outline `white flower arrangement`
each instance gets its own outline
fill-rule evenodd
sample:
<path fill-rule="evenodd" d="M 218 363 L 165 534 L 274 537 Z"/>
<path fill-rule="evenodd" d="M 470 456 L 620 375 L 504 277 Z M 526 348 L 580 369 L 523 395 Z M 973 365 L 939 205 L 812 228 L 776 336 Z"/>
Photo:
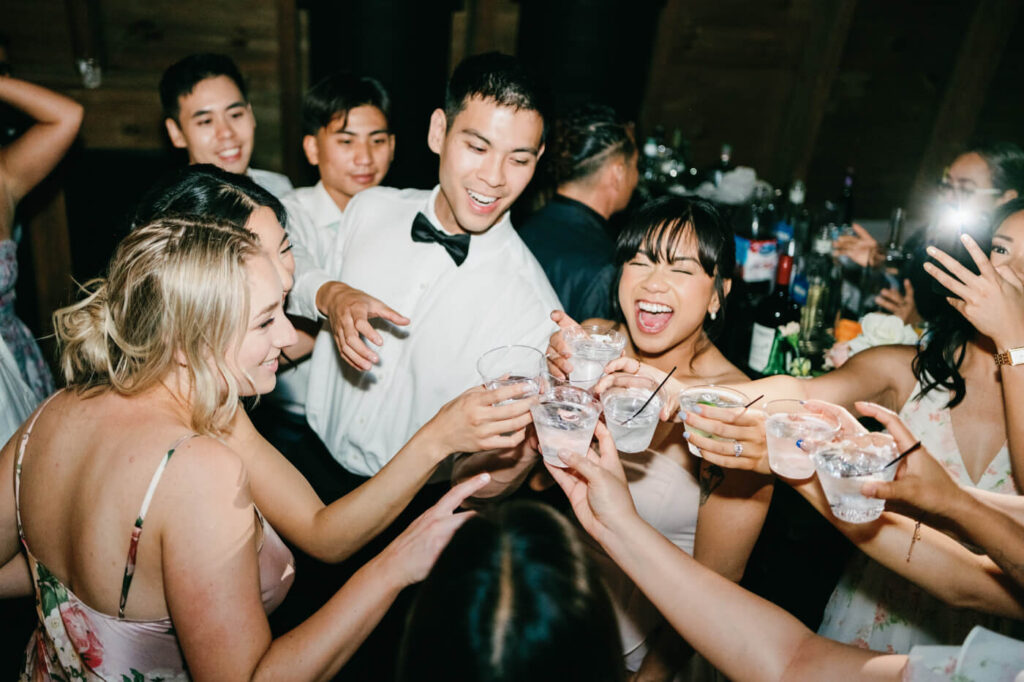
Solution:
<path fill-rule="evenodd" d="M 852 355 L 872 347 L 886 345 L 916 345 L 920 337 L 913 326 L 905 324 L 899 317 L 887 313 L 873 312 L 865 315 L 860 319 L 861 333 L 849 341 L 834 344 L 825 355 L 824 369 L 840 368 Z"/>

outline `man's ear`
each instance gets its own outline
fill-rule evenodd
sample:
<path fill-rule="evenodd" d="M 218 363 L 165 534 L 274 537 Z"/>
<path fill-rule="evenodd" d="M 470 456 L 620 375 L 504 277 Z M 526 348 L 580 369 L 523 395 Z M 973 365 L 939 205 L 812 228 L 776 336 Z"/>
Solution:
<path fill-rule="evenodd" d="M 310 165 L 314 166 L 318 166 L 318 154 L 317 141 L 315 135 L 305 135 L 302 140 L 302 147 L 307 160 Z"/>
<path fill-rule="evenodd" d="M 177 148 L 183 149 L 187 148 L 187 141 L 181 129 L 176 121 L 172 118 L 167 117 L 164 122 L 167 132 L 173 146 Z"/>
<path fill-rule="evenodd" d="M 447 131 L 447 120 L 444 111 L 439 108 L 434 110 L 431 116 L 428 134 L 428 147 L 436 154 L 440 154 Z"/>
<path fill-rule="evenodd" d="M 253 121 L 253 127 L 255 128 L 257 124 L 257 122 L 251 103 L 246 103 L 246 107 Z"/>
<path fill-rule="evenodd" d="M 541 144 L 538 149 L 537 156 L 537 158 L 538 162 L 539 160 L 543 154 L 546 148 L 544 143 L 541 143 Z"/>
<path fill-rule="evenodd" d="M 388 135 L 389 153 L 389 163 L 393 162 L 394 158 L 396 142 L 396 138 L 395 134 L 391 133 Z"/>
<path fill-rule="evenodd" d="M 1008 202 L 1014 199 L 1018 198 L 1019 194 L 1016 189 L 1008 189 L 999 197 L 997 206 Z"/>

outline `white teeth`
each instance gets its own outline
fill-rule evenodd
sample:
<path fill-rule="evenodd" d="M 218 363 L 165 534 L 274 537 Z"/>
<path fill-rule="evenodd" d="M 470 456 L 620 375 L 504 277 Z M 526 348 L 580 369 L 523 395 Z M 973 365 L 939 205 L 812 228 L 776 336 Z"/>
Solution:
<path fill-rule="evenodd" d="M 482 205 L 489 205 L 495 201 L 496 201 L 497 197 L 490 197 L 483 195 L 477 193 L 467 189 L 469 196 L 476 202 Z"/>
<path fill-rule="evenodd" d="M 221 157 L 228 157 L 237 155 L 240 151 L 240 147 L 237 147 L 225 150 L 218 153 Z"/>
<path fill-rule="evenodd" d="M 641 311 L 652 313 L 670 313 L 674 310 L 668 306 L 662 304 L 652 303 L 644 301 L 641 301 L 636 304 Z"/>

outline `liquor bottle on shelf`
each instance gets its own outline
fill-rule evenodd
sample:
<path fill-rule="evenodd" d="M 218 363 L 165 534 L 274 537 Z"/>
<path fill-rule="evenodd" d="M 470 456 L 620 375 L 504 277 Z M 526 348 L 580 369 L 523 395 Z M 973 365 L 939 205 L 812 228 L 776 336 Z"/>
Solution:
<path fill-rule="evenodd" d="M 710 171 L 708 179 L 717 187 L 721 185 L 724 174 L 734 169 L 735 165 L 732 162 L 732 146 L 728 143 L 723 143 L 721 149 L 719 161 Z"/>
<path fill-rule="evenodd" d="M 749 204 L 737 208 L 732 221 L 735 230 L 736 268 L 733 278 L 732 290 L 729 296 L 729 310 L 726 319 L 727 331 L 722 337 L 726 345 L 724 351 L 731 361 L 740 366 L 747 360 L 754 316 L 761 300 L 770 293 L 778 260 L 778 255 L 774 233 L 774 220 L 771 210 L 770 192 L 762 186 L 755 192 L 755 199 Z"/>
<path fill-rule="evenodd" d="M 792 240 L 787 243 L 787 251 L 779 257 L 774 291 L 762 300 L 757 307 L 752 328 L 750 348 L 747 365 L 753 372 L 764 373 L 777 342 L 778 330 L 783 325 L 800 320 L 800 308 L 789 296 L 789 287 L 796 248 L 796 243 Z"/>
<path fill-rule="evenodd" d="M 797 254 L 802 253 L 806 248 L 810 223 L 808 214 L 804 206 L 806 191 L 805 184 L 798 179 L 793 182 L 789 190 L 787 202 L 779 204 L 779 212 L 775 230 L 776 237 L 782 250 L 782 244 L 792 240 L 797 242 Z"/>
<path fill-rule="evenodd" d="M 854 198 L 853 194 L 854 176 L 854 171 L 853 167 L 847 167 L 842 186 L 839 199 L 836 203 L 838 212 L 837 223 L 840 229 L 848 227 L 852 225 L 854 216 Z"/>
<path fill-rule="evenodd" d="M 831 237 L 833 225 L 829 224 L 822 227 L 815 239 L 806 267 L 806 300 L 801 311 L 800 330 L 800 352 L 807 356 L 818 356 L 831 346 L 832 338 L 830 330 L 834 324 L 837 309 L 836 290 L 841 274 L 832 256 L 832 241 Z"/>
<path fill-rule="evenodd" d="M 893 210 L 890 220 L 890 231 L 882 266 L 887 288 L 904 289 L 901 276 L 902 268 L 907 259 L 907 255 L 902 246 L 903 230 L 905 223 L 905 212 L 902 207 L 898 207 Z"/>

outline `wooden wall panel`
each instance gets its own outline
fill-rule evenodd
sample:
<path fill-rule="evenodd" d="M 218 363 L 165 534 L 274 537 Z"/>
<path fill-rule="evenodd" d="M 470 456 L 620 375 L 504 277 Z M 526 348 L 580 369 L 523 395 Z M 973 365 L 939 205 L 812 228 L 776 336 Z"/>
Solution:
<path fill-rule="evenodd" d="M 267 0 L 221 0 L 213 3 L 200 0 L 149 0 L 144 3 L 131 0 L 102 0 L 98 1 L 104 58 L 103 83 L 97 90 L 83 90 L 75 66 L 65 2 L 27 0 L 4 0 L 4 32 L 10 37 L 12 61 L 19 75 L 69 94 L 87 106 L 81 139 L 86 148 L 154 150 L 167 146 L 157 90 L 160 75 L 167 66 L 189 53 L 207 51 L 227 53 L 236 61 L 247 80 L 258 123 L 253 162 L 255 166 L 278 169 L 282 168 L 281 104 L 278 17 L 278 4 Z"/>

